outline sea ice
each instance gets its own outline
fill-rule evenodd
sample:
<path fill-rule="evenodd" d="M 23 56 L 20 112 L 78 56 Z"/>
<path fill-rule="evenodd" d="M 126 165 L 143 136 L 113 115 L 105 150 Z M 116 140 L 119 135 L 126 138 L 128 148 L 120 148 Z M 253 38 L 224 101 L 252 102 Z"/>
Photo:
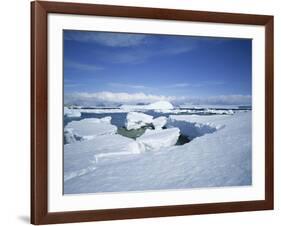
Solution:
<path fill-rule="evenodd" d="M 234 114 L 234 111 L 231 109 L 227 110 L 219 109 L 206 109 L 206 111 L 204 112 L 215 114 L 223 114 L 230 115 Z"/>
<path fill-rule="evenodd" d="M 69 144 L 64 145 L 64 182 L 75 177 L 83 175 L 95 169 L 99 165 L 109 161 L 111 163 L 114 161 L 124 160 L 124 156 L 128 156 L 138 154 L 142 151 L 139 145 L 135 140 L 128 138 L 122 136 L 117 134 L 109 134 L 105 135 L 101 135 L 97 136 L 90 140 L 86 140 Z"/>
<path fill-rule="evenodd" d="M 78 121 L 73 121 L 67 124 L 65 128 L 65 130 L 72 131 L 72 133 L 78 137 L 80 137 L 83 139 L 91 139 L 97 136 L 101 135 L 110 134 L 114 134 L 118 131 L 116 126 L 111 124 L 110 121 L 111 121 L 111 117 L 105 117 L 100 119 L 96 118 L 91 118 L 85 119 Z"/>
<path fill-rule="evenodd" d="M 152 123 L 153 121 L 153 117 L 149 115 L 143 113 L 135 112 L 130 112 L 127 114 L 126 121 L 125 125 L 128 130 L 134 129 L 138 129 L 142 127 Z"/>
<path fill-rule="evenodd" d="M 194 139 L 190 142 L 180 146 L 169 146 L 161 147 L 157 152 L 149 151 L 142 154 L 122 155 L 115 154 L 114 158 L 112 154 L 106 157 L 108 161 L 104 164 L 101 157 L 96 164 L 96 155 L 105 154 L 106 146 L 109 146 L 107 154 L 121 151 L 128 152 L 128 145 L 124 143 L 124 148 L 117 146 L 120 141 L 114 141 L 116 135 L 102 135 L 93 139 L 101 139 L 100 142 L 96 140 L 77 142 L 65 145 L 64 155 L 65 173 L 73 178 L 64 182 L 64 194 L 71 194 L 105 192 L 120 192 L 153 190 L 199 188 L 233 186 L 248 186 L 252 184 L 252 140 L 251 111 L 231 115 L 214 115 L 206 116 L 184 115 L 176 115 L 170 116 L 168 122 L 169 126 L 178 126 L 182 131 L 185 126 L 190 124 L 203 126 L 206 125 L 206 131 L 210 132 L 210 128 L 216 129 L 214 132 L 208 133 Z M 158 148 L 160 144 L 173 136 L 176 138 L 175 134 L 179 135 L 179 129 L 175 128 L 169 128 L 161 130 L 149 130 L 135 141 L 128 138 L 127 142 L 132 142 L 141 143 L 136 145 L 136 150 L 141 150 L 139 146 Z M 81 146 L 72 146 L 88 142 L 83 149 Z M 173 135 L 165 131 L 174 130 Z M 190 128 L 190 132 L 196 129 L 194 126 Z M 126 157 L 132 156 L 133 160 Z M 173 119 L 173 123 L 169 120 Z M 113 157 L 111 161 L 109 157 Z M 115 161 L 115 157 L 119 159 Z"/>
<path fill-rule="evenodd" d="M 180 134 L 180 130 L 177 128 L 169 128 L 171 129 L 159 130 L 153 130 L 147 129 L 145 133 L 143 135 L 136 139 L 136 140 L 141 146 L 146 151 L 156 151 L 162 148 L 173 146 L 177 141 Z"/>
<path fill-rule="evenodd" d="M 96 108 L 94 109 L 79 109 L 80 112 L 84 114 L 87 113 L 85 114 L 90 113 L 98 114 L 111 113 L 125 113 L 129 112 L 128 110 L 116 108 L 110 109 L 105 109 L 107 108 L 103 109 Z"/>
<path fill-rule="evenodd" d="M 81 139 L 81 137 L 78 137 L 78 136 L 74 134 L 72 129 L 69 128 L 64 130 L 64 135 L 65 143 L 67 144 L 76 142 L 76 141 Z"/>
<path fill-rule="evenodd" d="M 154 112 L 168 114 L 172 114 L 187 113 L 188 111 L 188 114 L 190 110 L 186 109 L 158 109 L 154 110 Z"/>
<path fill-rule="evenodd" d="M 167 118 L 163 116 L 162 116 L 155 118 L 152 123 L 156 131 L 157 130 L 161 129 L 166 125 L 167 121 Z"/>
<path fill-rule="evenodd" d="M 69 109 L 68 107 L 64 107 L 64 116 L 71 118 L 77 118 L 81 117 L 81 113 L 79 109 Z"/>
<path fill-rule="evenodd" d="M 237 105 L 213 105 L 203 104 L 205 105 L 200 104 L 194 105 L 195 104 L 190 104 L 186 103 L 188 104 L 181 104 L 180 107 L 182 108 L 199 109 L 218 109 L 222 110 L 231 109 L 239 109 L 239 106 Z"/>
<path fill-rule="evenodd" d="M 182 134 L 186 136 L 190 139 L 197 137 L 203 136 L 203 135 L 208 133 L 212 133 L 224 127 L 224 125 L 221 125 L 216 123 L 212 123 L 208 121 L 200 122 L 200 118 L 202 118 L 202 116 L 194 115 L 183 115 L 177 116 L 172 114 L 169 118 L 167 125 L 168 129 L 170 127 L 176 127 L 180 129 L 181 133 Z"/>

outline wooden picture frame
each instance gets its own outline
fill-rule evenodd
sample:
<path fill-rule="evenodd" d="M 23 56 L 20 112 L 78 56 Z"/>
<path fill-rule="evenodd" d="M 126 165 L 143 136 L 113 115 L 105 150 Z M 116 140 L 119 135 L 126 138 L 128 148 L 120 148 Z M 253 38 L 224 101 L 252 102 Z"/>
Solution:
<path fill-rule="evenodd" d="M 167 9 L 132 7 L 101 5 L 55 2 L 37 1 L 31 3 L 31 224 L 45 224 L 79 222 L 124 219 L 156 217 L 189 215 L 196 214 L 221 213 L 243 211 L 270 210 L 273 208 L 273 97 L 273 16 L 224 13 L 196 11 Z M 48 47 L 47 43 L 48 39 L 48 13 L 69 14 L 95 16 L 156 19 L 166 20 L 203 22 L 233 24 L 254 25 L 261 25 L 265 27 L 265 122 L 265 200 L 231 202 L 198 204 L 146 207 L 80 211 L 60 212 L 49 212 L 48 209 L 48 60 L 47 51 Z"/>

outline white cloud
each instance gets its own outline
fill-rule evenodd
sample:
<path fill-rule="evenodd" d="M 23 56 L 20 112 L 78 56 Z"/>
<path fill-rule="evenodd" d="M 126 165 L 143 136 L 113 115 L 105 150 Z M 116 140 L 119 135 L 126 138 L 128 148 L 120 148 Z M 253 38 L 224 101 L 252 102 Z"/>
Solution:
<path fill-rule="evenodd" d="M 69 31 L 71 32 L 66 31 L 64 34 L 64 40 L 71 40 L 88 43 L 90 42 L 97 43 L 104 46 L 111 47 L 129 47 L 124 49 L 121 51 L 113 51 L 110 49 L 103 49 L 103 51 L 99 51 L 97 47 L 95 50 L 95 54 L 99 55 L 99 59 L 107 62 L 120 64 L 129 63 L 137 64 L 142 63 L 152 58 L 156 57 L 176 55 L 188 52 L 196 48 L 196 41 L 192 40 L 188 40 L 176 41 L 172 40 L 168 46 L 165 42 L 169 41 L 170 36 L 162 36 L 161 35 L 162 39 L 156 38 L 156 36 L 143 34 L 115 33 L 113 32 L 95 32 L 75 31 L 77 32 Z"/>
<path fill-rule="evenodd" d="M 251 95 L 227 95 L 204 97 L 186 97 L 184 96 L 180 97 L 159 95 L 145 94 L 141 92 L 137 93 L 131 93 L 119 92 L 121 93 L 105 92 L 90 93 L 82 92 L 77 92 L 75 93 L 66 93 L 64 97 L 65 104 L 73 104 L 87 106 L 93 106 L 97 105 L 102 104 L 110 106 L 122 104 L 152 103 L 157 101 L 164 100 L 172 102 L 174 104 L 182 104 L 186 103 L 193 104 L 211 104 L 218 105 L 216 104 L 225 105 L 251 105 Z"/>
<path fill-rule="evenodd" d="M 117 83 L 110 83 L 107 85 L 114 87 L 128 88 L 135 89 L 146 89 L 151 87 L 143 86 L 145 85 L 133 84 Z"/>
<path fill-rule="evenodd" d="M 65 35 L 65 39 L 67 40 L 71 40 L 83 42 L 95 42 L 105 46 L 116 47 L 127 47 L 136 46 L 144 43 L 145 41 L 146 35 L 127 34 L 127 33 L 121 34 L 123 33 L 116 33 L 96 32 L 72 32 L 70 33 L 66 32 Z"/>
<path fill-rule="evenodd" d="M 191 87 L 196 88 L 208 86 L 219 86 L 225 84 L 224 82 L 220 81 L 215 81 L 211 82 L 207 81 L 203 81 L 200 83 L 177 83 L 168 85 L 163 88 L 182 88 Z"/>
<path fill-rule="evenodd" d="M 187 83 L 175 83 L 177 84 L 172 84 L 166 87 L 171 88 L 182 88 L 191 86 L 191 84 Z"/>
<path fill-rule="evenodd" d="M 77 93 L 65 94 L 65 104 L 73 104 L 89 106 L 93 106 L 97 104 L 106 104 L 110 105 L 115 104 L 120 104 L 127 103 L 125 104 L 147 103 L 152 103 L 161 100 L 166 100 L 170 101 L 173 99 L 170 97 L 158 95 L 153 95 L 141 93 L 132 93 L 134 94 L 125 93 L 101 92 L 93 93 L 79 92 L 75 92 Z"/>
<path fill-rule="evenodd" d="M 97 66 L 93 64 L 88 64 L 75 62 L 73 61 L 65 60 L 65 67 L 74 69 L 83 70 L 90 71 L 94 71 L 103 70 L 103 67 Z"/>

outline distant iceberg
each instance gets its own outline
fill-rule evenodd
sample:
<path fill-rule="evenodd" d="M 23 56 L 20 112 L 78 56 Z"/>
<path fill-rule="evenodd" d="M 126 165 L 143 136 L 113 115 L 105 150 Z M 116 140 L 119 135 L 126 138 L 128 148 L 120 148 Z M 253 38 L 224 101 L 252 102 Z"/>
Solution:
<path fill-rule="evenodd" d="M 166 101 L 159 101 L 157 102 L 145 105 L 121 105 L 120 107 L 121 109 L 130 110 L 166 110 L 173 109 L 174 107 L 170 102 Z"/>

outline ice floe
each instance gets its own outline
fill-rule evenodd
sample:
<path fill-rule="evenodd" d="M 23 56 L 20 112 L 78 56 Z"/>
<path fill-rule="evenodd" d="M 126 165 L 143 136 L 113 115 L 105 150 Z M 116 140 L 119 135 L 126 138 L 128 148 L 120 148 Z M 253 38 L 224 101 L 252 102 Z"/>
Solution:
<path fill-rule="evenodd" d="M 81 113 L 79 109 L 69 109 L 68 107 L 64 107 L 64 116 L 71 118 L 77 118 L 81 117 Z"/>
<path fill-rule="evenodd" d="M 111 117 L 105 117 L 100 119 L 96 118 L 93 118 L 83 119 L 79 121 L 73 121 L 67 124 L 64 130 L 70 133 L 72 132 L 74 137 L 75 136 L 79 137 L 82 139 L 92 139 L 97 136 L 101 135 L 110 134 L 114 134 L 118 131 L 116 126 L 111 124 Z"/>
<path fill-rule="evenodd" d="M 152 123 L 153 121 L 153 116 L 148 115 L 143 113 L 137 112 L 129 112 L 126 117 L 125 127 L 129 130 L 134 129 L 138 129 Z"/>
<path fill-rule="evenodd" d="M 217 114 L 223 114 L 230 115 L 234 114 L 234 111 L 231 109 L 227 110 L 219 109 L 206 109 L 205 113 L 206 111 L 206 113 Z"/>
<path fill-rule="evenodd" d="M 176 127 L 180 129 L 181 133 L 182 134 L 186 136 L 190 139 L 197 137 L 203 136 L 203 135 L 208 133 L 212 133 L 224 127 L 224 124 L 220 124 L 208 121 L 206 121 L 202 120 L 202 116 L 194 115 L 171 115 L 168 120 L 167 127 Z"/>
<path fill-rule="evenodd" d="M 152 123 L 156 131 L 157 130 L 162 129 L 166 124 L 167 122 L 167 118 L 165 116 L 162 116 L 155 118 Z"/>
<path fill-rule="evenodd" d="M 171 129 L 159 130 L 153 130 L 147 129 L 146 131 L 143 135 L 136 139 L 136 140 L 143 148 L 143 150 L 148 151 L 157 151 L 161 149 L 162 148 L 169 147 L 175 145 L 177 141 L 180 134 L 180 130 L 177 128 L 169 128 Z"/>
<path fill-rule="evenodd" d="M 82 139 L 82 138 L 78 136 L 73 133 L 73 129 L 69 128 L 67 129 L 65 129 L 64 132 L 64 140 L 66 141 L 64 141 L 66 144 L 73 143 Z"/>

